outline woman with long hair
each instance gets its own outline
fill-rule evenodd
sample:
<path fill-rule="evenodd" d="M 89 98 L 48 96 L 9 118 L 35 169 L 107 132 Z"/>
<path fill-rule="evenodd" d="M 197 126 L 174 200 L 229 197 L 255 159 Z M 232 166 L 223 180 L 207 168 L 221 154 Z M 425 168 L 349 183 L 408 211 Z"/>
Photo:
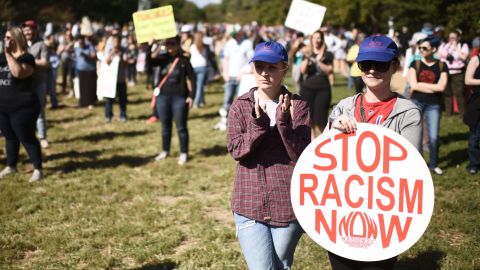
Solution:
<path fill-rule="evenodd" d="M 312 138 L 322 132 L 326 126 L 328 119 L 328 112 L 331 100 L 331 86 L 328 77 L 333 71 L 333 54 L 327 50 L 323 32 L 318 30 L 312 34 L 309 45 L 304 51 L 304 58 L 300 69 L 305 78 L 300 89 L 300 96 L 307 101 L 309 106 L 312 131 Z"/>
<path fill-rule="evenodd" d="M 0 54 L 0 128 L 6 140 L 7 165 L 0 173 L 0 179 L 17 171 L 16 165 L 17 165 L 20 143 L 24 146 L 34 166 L 34 170 L 29 182 L 39 181 L 42 177 L 42 165 L 40 144 L 35 135 L 36 125 L 37 118 L 40 112 L 40 103 L 34 92 L 32 85 L 32 76 L 35 66 L 35 60 L 33 56 L 27 52 L 28 49 L 27 42 L 21 29 L 17 27 L 11 27 L 6 32 L 4 38 L 4 53 Z"/>

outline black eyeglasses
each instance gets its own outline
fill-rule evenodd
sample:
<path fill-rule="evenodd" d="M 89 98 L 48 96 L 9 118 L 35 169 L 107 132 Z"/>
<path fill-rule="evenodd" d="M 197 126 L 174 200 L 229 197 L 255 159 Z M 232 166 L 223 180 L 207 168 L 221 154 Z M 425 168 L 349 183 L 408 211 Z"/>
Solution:
<path fill-rule="evenodd" d="M 419 50 L 422 51 L 429 51 L 432 49 L 430 48 L 421 46 L 420 48 L 419 46 Z"/>
<path fill-rule="evenodd" d="M 382 73 L 386 72 L 390 68 L 391 62 L 387 62 L 371 61 L 361 61 L 363 62 L 358 62 L 358 66 L 359 68 L 362 72 L 366 72 L 372 70 L 372 69 L 378 72 Z"/>

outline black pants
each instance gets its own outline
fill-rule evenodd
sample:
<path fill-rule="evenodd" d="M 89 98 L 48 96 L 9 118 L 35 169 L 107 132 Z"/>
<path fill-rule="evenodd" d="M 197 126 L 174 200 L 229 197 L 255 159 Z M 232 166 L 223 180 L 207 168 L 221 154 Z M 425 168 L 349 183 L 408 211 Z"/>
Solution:
<path fill-rule="evenodd" d="M 316 88 L 312 88 L 302 85 L 302 88 L 300 90 L 300 95 L 307 103 L 309 107 L 310 117 L 311 122 L 312 126 L 319 127 L 322 132 L 327 125 L 328 117 L 328 113 L 331 101 L 331 89 L 329 84 L 325 86 Z"/>
<path fill-rule="evenodd" d="M 342 257 L 330 252 L 328 252 L 329 257 L 332 268 L 332 270 L 393 270 L 395 266 L 397 260 L 397 256 L 392 258 L 380 261 L 364 262 L 352 260 Z"/>
<path fill-rule="evenodd" d="M 0 128 L 5 137 L 6 141 L 7 165 L 15 168 L 17 164 L 20 145 L 21 142 L 26 150 L 36 170 L 42 168 L 41 154 L 41 150 L 39 142 L 35 135 L 36 123 L 40 111 L 39 104 L 34 105 L 36 106 L 26 106 L 13 111 L 0 111 Z"/>

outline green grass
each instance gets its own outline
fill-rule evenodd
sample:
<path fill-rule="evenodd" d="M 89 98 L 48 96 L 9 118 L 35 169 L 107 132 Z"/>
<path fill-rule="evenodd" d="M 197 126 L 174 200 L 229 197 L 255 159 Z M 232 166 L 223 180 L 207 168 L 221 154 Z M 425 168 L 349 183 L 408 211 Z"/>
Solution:
<path fill-rule="evenodd" d="M 211 129 L 218 120 L 217 111 L 223 99 L 222 85 L 214 84 L 209 87 L 206 97 L 208 105 L 204 108 L 191 111 L 189 117 L 191 161 L 181 168 L 175 162 L 179 153 L 178 139 L 175 133 L 172 142 L 172 157 L 162 162 L 154 162 L 153 158 L 161 150 L 160 124 L 146 125 L 144 121 L 150 112 L 149 104 L 150 94 L 143 85 L 129 88 L 128 123 L 120 123 L 116 117 L 111 124 L 104 124 L 103 108 L 100 104 L 92 110 L 74 108 L 75 100 L 62 99 L 65 108 L 47 111 L 50 147 L 43 152 L 46 179 L 34 184 L 27 183 L 32 167 L 22 147 L 19 166 L 19 174 L 0 180 L 0 269 L 247 269 L 239 248 L 230 209 L 230 199 L 235 163 L 226 151 L 225 133 Z M 430 226 L 419 242 L 400 257 L 397 269 L 480 269 L 480 230 L 477 224 L 480 219 L 480 180 L 466 173 L 467 127 L 456 117 L 444 117 L 442 121 L 440 167 L 445 168 L 445 176 L 434 176 L 436 196 L 435 210 Z M 295 254 L 294 269 L 330 269 L 325 251 L 304 235 Z M 352 93 L 346 89 L 344 79 L 338 78 L 339 85 L 333 89 L 334 102 Z M 5 157 L 4 150 L 0 150 L 0 160 L 4 165 Z M 113 109 L 118 118 L 118 106 Z M 4 148 L 3 139 L 0 148 Z"/>

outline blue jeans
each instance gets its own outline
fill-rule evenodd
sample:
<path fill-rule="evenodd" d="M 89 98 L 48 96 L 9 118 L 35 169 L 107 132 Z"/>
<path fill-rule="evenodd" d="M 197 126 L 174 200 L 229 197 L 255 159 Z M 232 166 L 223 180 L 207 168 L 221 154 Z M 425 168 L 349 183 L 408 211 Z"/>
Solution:
<path fill-rule="evenodd" d="M 234 99 L 238 92 L 239 88 L 239 84 L 240 82 L 236 79 L 238 78 L 231 78 L 225 83 L 224 90 L 225 88 L 224 99 L 223 108 L 228 112 L 230 107 L 233 102 Z"/>
<path fill-rule="evenodd" d="M 468 169 L 480 169 L 480 123 L 477 123 L 476 127 L 474 129 L 470 129 L 468 143 L 468 154 L 469 160 Z"/>
<path fill-rule="evenodd" d="M 185 98 L 180 96 L 169 96 L 159 95 L 156 99 L 156 110 L 161 122 L 162 132 L 162 143 L 163 151 L 169 152 L 171 140 L 172 126 L 173 120 L 175 123 L 180 143 L 180 147 L 181 153 L 188 153 L 188 149 L 189 137 L 187 125 L 188 105 Z"/>
<path fill-rule="evenodd" d="M 126 118 L 127 116 L 126 112 L 127 102 L 127 89 L 125 81 L 120 83 L 117 83 L 116 88 L 116 96 L 118 97 L 120 110 L 120 117 L 122 118 Z M 113 116 L 113 104 L 115 100 L 115 98 L 105 98 L 105 117 L 111 119 Z"/>
<path fill-rule="evenodd" d="M 206 66 L 202 67 L 198 67 L 194 68 L 194 71 L 196 75 L 196 88 L 194 104 L 199 107 L 201 103 L 204 103 L 204 85 L 205 87 L 208 71 L 208 70 Z"/>
<path fill-rule="evenodd" d="M 35 93 L 39 99 L 40 105 L 40 113 L 39 115 L 36 123 L 38 135 L 40 139 L 46 139 L 47 131 L 45 113 L 46 99 L 47 85 L 45 81 L 41 82 L 37 82 L 35 86 L 34 87 L 35 89 Z"/>
<path fill-rule="evenodd" d="M 238 214 L 234 213 L 234 218 L 237 230 L 237 236 L 245 259 L 250 270 L 279 269 L 290 269 L 293 263 L 295 249 L 303 232 L 302 228 L 297 221 L 289 223 L 289 226 L 283 227 L 273 226 L 258 222 Z"/>
<path fill-rule="evenodd" d="M 420 109 L 422 113 L 422 116 L 425 116 L 427 131 L 428 129 L 429 147 L 430 156 L 429 161 L 429 167 L 432 169 L 438 167 L 439 151 L 439 129 L 441 112 L 441 108 L 440 104 L 432 104 L 423 102 L 416 100 L 412 100 Z"/>

